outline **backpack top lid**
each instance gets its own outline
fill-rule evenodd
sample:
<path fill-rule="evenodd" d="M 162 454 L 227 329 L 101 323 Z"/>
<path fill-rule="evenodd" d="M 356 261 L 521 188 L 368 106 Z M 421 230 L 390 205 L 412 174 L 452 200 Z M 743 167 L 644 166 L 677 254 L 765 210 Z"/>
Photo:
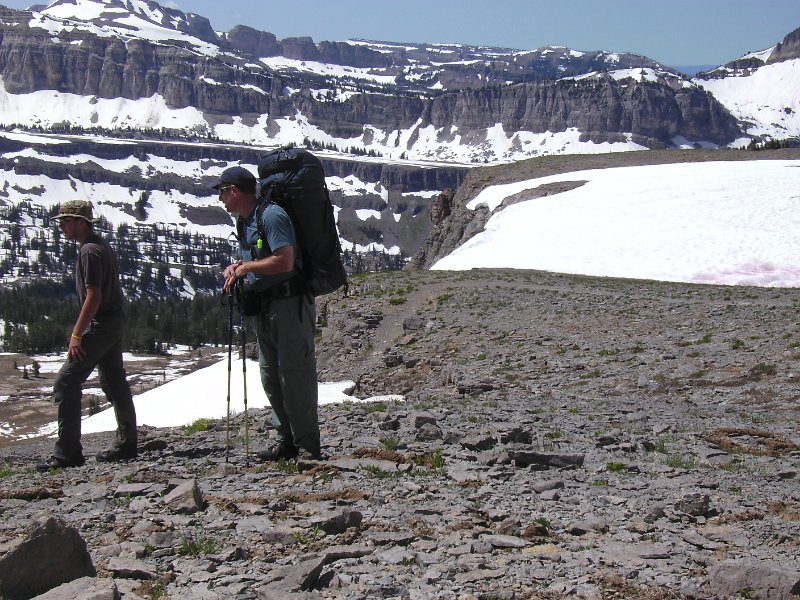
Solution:
<path fill-rule="evenodd" d="M 290 185 L 302 179 L 302 186 L 308 188 L 325 186 L 325 176 L 321 162 L 316 156 L 306 150 L 297 148 L 283 148 L 269 152 L 258 160 L 258 173 L 262 190 L 277 182 Z"/>

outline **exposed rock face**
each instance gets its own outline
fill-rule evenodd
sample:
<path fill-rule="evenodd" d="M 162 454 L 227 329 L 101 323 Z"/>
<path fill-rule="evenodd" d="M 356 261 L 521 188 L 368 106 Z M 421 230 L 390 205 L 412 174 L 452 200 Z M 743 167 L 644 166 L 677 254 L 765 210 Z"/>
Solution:
<path fill-rule="evenodd" d="M 800 58 L 800 27 L 789 34 L 779 43 L 767 62 L 767 64 L 770 64 L 796 58 Z"/>
<path fill-rule="evenodd" d="M 581 131 L 584 142 L 624 141 L 626 133 L 634 135 L 631 140 L 649 148 L 669 147 L 674 136 L 726 145 L 741 135 L 736 122 L 720 104 L 698 87 L 684 87 L 681 82 L 665 79 L 654 82 L 618 81 L 604 74 L 581 80 L 540 80 L 546 78 L 609 68 L 610 59 L 605 53 L 590 53 L 569 59 L 555 51 L 538 51 L 521 55 L 518 63 L 489 66 L 487 72 L 455 62 L 436 75 L 456 89 L 441 95 L 361 92 L 333 103 L 312 93 L 319 83 L 289 75 L 277 75 L 264 67 L 253 66 L 256 58 L 280 55 L 301 61 L 316 61 L 375 69 L 380 73 L 400 75 L 410 59 L 398 51 L 382 54 L 362 45 L 327 42 L 318 45 L 309 37 L 288 38 L 279 42 L 274 35 L 240 25 L 218 39 L 204 18 L 190 15 L 177 19 L 178 29 L 232 51 L 223 58 L 210 57 L 185 44 L 159 44 L 146 40 L 97 37 L 87 30 L 64 30 L 56 37 L 42 29 L 28 26 L 17 11 L 6 11 L 0 23 L 0 73 L 8 92 L 18 94 L 44 89 L 100 98 L 141 99 L 160 94 L 171 108 L 197 107 L 210 121 L 269 114 L 270 121 L 300 113 L 325 133 L 340 138 L 360 138 L 367 130 L 388 146 L 392 132 L 434 125 L 442 142 L 452 142 L 455 127 L 462 143 L 480 145 L 486 139 L 486 130 L 500 123 L 508 136 L 518 131 L 535 133 L 562 132 L 573 127 Z M 652 60 L 625 54 L 616 67 L 657 66 Z M 405 83 L 401 76 L 389 91 L 402 92 Z M 797 45 L 792 36 L 786 36 L 785 54 Z M 530 82 L 505 85 L 507 79 Z M 409 52 L 414 55 L 426 53 L 421 47 Z M 285 95 L 287 86 L 299 92 Z M 490 85 L 495 79 L 504 85 Z"/>
<path fill-rule="evenodd" d="M 281 48 L 274 34 L 257 30 L 243 25 L 238 25 L 225 34 L 223 37 L 231 49 L 245 53 L 257 57 L 265 57 L 278 56 L 281 52 Z"/>
<path fill-rule="evenodd" d="M 430 214 L 432 223 L 436 226 L 440 225 L 451 213 L 454 197 L 454 192 L 452 189 L 448 188 L 438 195 L 431 207 Z"/>

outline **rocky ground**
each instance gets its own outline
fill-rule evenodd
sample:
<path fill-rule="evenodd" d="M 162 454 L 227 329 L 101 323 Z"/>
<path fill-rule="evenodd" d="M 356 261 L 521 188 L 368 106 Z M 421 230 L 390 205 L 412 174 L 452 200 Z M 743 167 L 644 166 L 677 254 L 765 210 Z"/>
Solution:
<path fill-rule="evenodd" d="M 243 446 L 244 414 L 233 417 L 233 448 L 226 459 L 224 421 L 188 429 L 144 429 L 139 460 L 121 465 L 96 464 L 93 455 L 108 444 L 109 434 L 85 436 L 86 466 L 42 475 L 30 468 L 34 459 L 47 453 L 50 442 L 27 442 L 0 450 L 0 591 L 13 573 L 48 573 L 50 538 L 66 539 L 62 526 L 74 528 L 85 543 L 97 576 L 80 580 L 79 588 L 129 598 L 455 598 L 788 598 L 800 593 L 800 393 L 800 289 L 756 289 L 631 281 L 515 271 L 449 273 L 408 271 L 354 278 L 349 298 L 334 295 L 320 304 L 321 334 L 318 345 L 320 380 L 353 379 L 356 397 L 401 393 L 406 399 L 320 407 L 327 462 L 263 464 L 246 458 Z M 270 434 L 263 411 L 249 411 L 251 447 L 261 448 Z M 53 517 L 31 540 L 37 551 L 20 562 L 20 550 L 34 525 Z M 76 566 L 74 575 L 93 574 Z"/>

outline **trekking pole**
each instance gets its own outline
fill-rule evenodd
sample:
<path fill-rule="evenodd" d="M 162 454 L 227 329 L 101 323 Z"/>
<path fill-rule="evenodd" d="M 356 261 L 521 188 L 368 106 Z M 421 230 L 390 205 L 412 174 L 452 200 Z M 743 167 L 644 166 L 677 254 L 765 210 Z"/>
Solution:
<path fill-rule="evenodd" d="M 227 387 L 226 427 L 225 444 L 225 462 L 229 463 L 230 435 L 230 414 L 231 392 L 232 356 L 233 330 L 233 313 L 234 309 L 233 296 L 233 291 L 229 289 L 227 294 L 229 309 L 228 346 L 228 364 Z"/>
<path fill-rule="evenodd" d="M 243 394 L 244 410 L 245 432 L 245 465 L 249 468 L 249 424 L 247 398 L 246 365 L 246 325 L 243 301 L 243 287 L 242 280 L 238 279 L 236 289 L 238 300 L 240 316 L 241 346 L 242 371 L 243 375 Z"/>

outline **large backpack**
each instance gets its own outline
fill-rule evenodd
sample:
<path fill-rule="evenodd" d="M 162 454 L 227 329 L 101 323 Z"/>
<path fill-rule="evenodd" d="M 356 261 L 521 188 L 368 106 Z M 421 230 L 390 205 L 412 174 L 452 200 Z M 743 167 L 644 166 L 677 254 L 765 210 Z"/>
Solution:
<path fill-rule="evenodd" d="M 306 291 L 316 297 L 330 293 L 344 286 L 347 293 L 347 276 L 342 260 L 342 250 L 336 226 L 333 208 L 325 181 L 324 171 L 318 158 L 304 149 L 292 148 L 282 148 L 263 155 L 258 162 L 258 171 L 260 187 L 259 205 L 257 209 L 257 223 L 260 239 L 266 240 L 261 217 L 267 202 L 275 202 L 287 212 L 293 223 L 302 258 L 303 278 Z"/>

